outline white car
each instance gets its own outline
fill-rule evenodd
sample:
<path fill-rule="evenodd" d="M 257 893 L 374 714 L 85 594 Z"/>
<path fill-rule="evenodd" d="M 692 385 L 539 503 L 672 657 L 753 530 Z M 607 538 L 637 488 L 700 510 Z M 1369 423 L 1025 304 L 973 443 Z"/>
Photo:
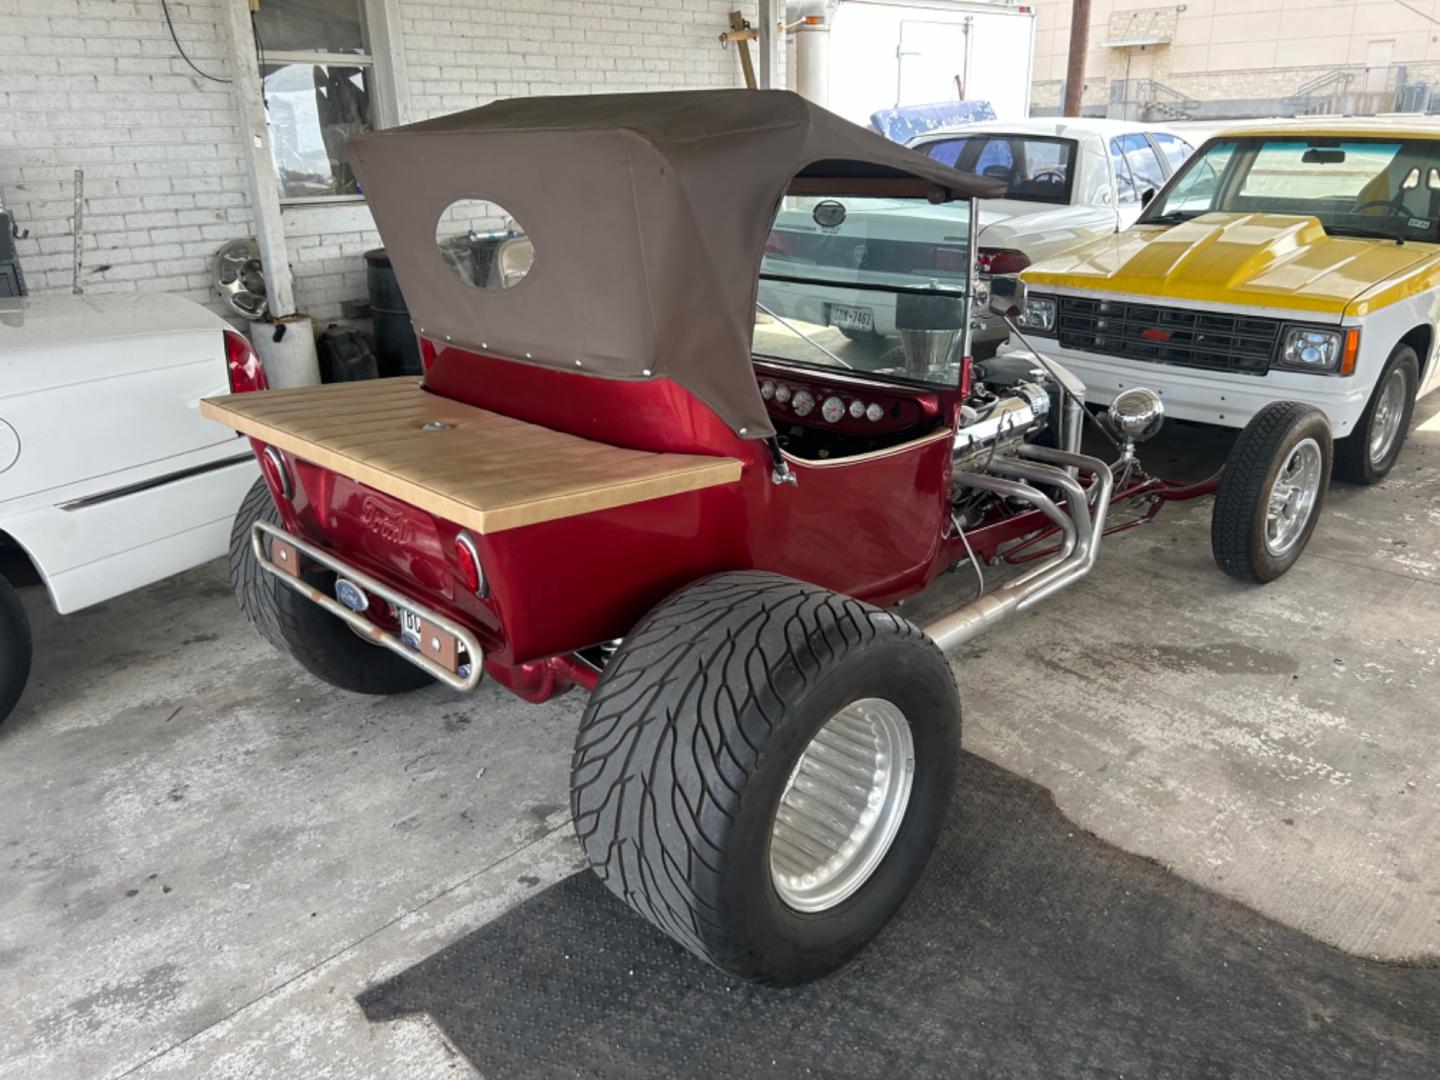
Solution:
<path fill-rule="evenodd" d="M 200 416 L 199 400 L 218 393 L 263 388 L 264 372 L 247 339 L 200 305 L 171 295 L 127 295 L 0 298 L 0 721 L 15 707 L 28 676 L 31 656 L 30 627 L 14 586 L 42 582 L 56 610 L 68 614 L 194 566 L 225 553 L 236 508 L 258 473 L 248 441 Z"/>
<path fill-rule="evenodd" d="M 1157 191 L 1193 150 L 1183 137 L 1162 127 L 1121 121 L 1056 119 L 1015 122 L 990 121 L 923 134 L 908 145 L 958 169 L 1006 181 L 1007 196 L 980 203 L 976 257 L 983 291 L 995 275 L 1013 277 L 1027 266 L 1133 224 L 1148 195 Z M 952 206 L 870 199 L 793 200 L 778 214 L 762 266 L 760 305 L 775 316 L 820 326 L 833 326 L 850 338 L 887 337 L 911 326 L 906 310 L 897 311 L 894 294 L 847 287 L 847 278 L 864 269 L 868 276 L 894 274 L 896 284 L 913 285 L 916 273 L 930 272 L 937 283 L 964 286 L 968 223 L 958 220 L 952 236 L 936 230 L 957 213 Z M 972 342 L 984 356 L 1008 336 L 1004 322 L 976 304 Z M 836 277 L 836 286 L 814 284 L 816 276 Z"/>

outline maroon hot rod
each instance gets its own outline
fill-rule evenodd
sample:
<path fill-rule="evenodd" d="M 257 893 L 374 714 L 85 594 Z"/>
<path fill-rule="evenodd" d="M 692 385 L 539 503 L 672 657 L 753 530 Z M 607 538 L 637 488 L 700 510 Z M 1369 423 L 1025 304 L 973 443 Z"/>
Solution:
<path fill-rule="evenodd" d="M 1222 475 L 1206 484 L 1176 487 L 1146 475 L 1133 451 L 1161 422 L 1160 398 L 1140 388 L 1118 398 L 1104 421 L 1117 448 L 1113 464 L 1080 452 L 1085 388 L 1042 356 L 971 363 L 968 340 L 976 296 L 974 200 L 1001 193 L 997 182 L 955 171 L 781 92 L 710 92 L 513 100 L 352 140 L 351 156 L 410 305 L 422 349 L 424 377 L 284 390 L 208 401 L 206 414 L 251 436 L 265 475 L 238 521 L 232 569 L 244 605 L 266 635 L 320 678 L 346 690 L 389 695 L 439 680 L 464 691 L 486 674 L 532 702 L 578 686 L 589 693 L 574 747 L 571 795 L 575 827 L 590 864 L 617 896 L 688 949 L 732 974 L 781 985 L 808 980 L 843 964 L 885 924 L 919 876 L 947 808 L 959 753 L 960 704 L 943 652 L 1072 584 L 1093 567 L 1103 535 L 1153 515 L 1165 501 L 1217 493 L 1212 542 L 1221 568 L 1242 580 L 1265 581 L 1288 568 L 1313 529 L 1328 472 L 1330 438 L 1323 416 L 1290 403 L 1272 405 L 1240 437 Z M 841 333 L 852 310 L 803 326 L 756 305 L 763 272 L 794 287 L 886 296 L 897 312 L 903 345 L 891 350 Z M 887 609 L 949 569 L 967 566 L 991 584 L 978 598 L 924 628 Z M 877 202 L 931 202 L 934 242 L 837 232 L 847 212 Z M 808 208 L 815 227 L 803 244 L 770 233 L 779 207 Z M 1319 476 L 1297 475 L 1300 445 L 1319 449 Z M 1024 296 L 991 305 L 1024 318 Z"/>

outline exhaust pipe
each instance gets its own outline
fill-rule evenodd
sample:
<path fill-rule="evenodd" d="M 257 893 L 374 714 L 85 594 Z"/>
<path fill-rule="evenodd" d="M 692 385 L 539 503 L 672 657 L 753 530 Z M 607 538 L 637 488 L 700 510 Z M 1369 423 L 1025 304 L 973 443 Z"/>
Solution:
<path fill-rule="evenodd" d="M 1030 483 L 976 473 L 957 472 L 954 482 L 1026 501 L 1061 526 L 1063 537 L 1059 551 L 1042 565 L 1014 579 L 926 626 L 923 631 L 943 650 L 954 649 L 1089 574 L 1097 558 L 1113 488 L 1113 477 L 1107 464 L 1093 457 L 1063 450 L 1024 444 L 1017 449 L 1024 462 L 1009 457 L 991 462 L 987 467 L 993 472 L 1002 471 L 1035 483 L 1055 486 L 1065 493 L 1068 514 Z M 1092 514 L 1087 493 L 1065 470 L 1072 468 L 1092 478 L 1095 500 Z"/>

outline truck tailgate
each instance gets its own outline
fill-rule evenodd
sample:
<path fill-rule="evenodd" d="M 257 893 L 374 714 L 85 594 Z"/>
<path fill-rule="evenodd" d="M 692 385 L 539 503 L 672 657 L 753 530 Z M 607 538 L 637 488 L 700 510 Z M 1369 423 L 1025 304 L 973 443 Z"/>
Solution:
<path fill-rule="evenodd" d="M 620 448 L 570 435 L 432 394 L 413 376 L 206 398 L 201 407 L 206 417 L 483 535 L 734 482 L 740 478 L 742 463 L 732 458 L 649 452 Z"/>

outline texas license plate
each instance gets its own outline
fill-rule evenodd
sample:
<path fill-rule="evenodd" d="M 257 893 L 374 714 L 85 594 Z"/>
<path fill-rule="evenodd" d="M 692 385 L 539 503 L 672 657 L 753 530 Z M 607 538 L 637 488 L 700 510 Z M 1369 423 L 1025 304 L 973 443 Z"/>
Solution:
<path fill-rule="evenodd" d="M 422 650 L 422 620 L 418 614 L 402 607 L 397 607 L 396 611 L 399 621 L 401 637 L 405 644 L 417 650 Z"/>
<path fill-rule="evenodd" d="M 874 317 L 871 309 L 833 303 L 829 305 L 828 320 L 831 326 L 842 329 L 865 331 L 874 331 Z"/>

